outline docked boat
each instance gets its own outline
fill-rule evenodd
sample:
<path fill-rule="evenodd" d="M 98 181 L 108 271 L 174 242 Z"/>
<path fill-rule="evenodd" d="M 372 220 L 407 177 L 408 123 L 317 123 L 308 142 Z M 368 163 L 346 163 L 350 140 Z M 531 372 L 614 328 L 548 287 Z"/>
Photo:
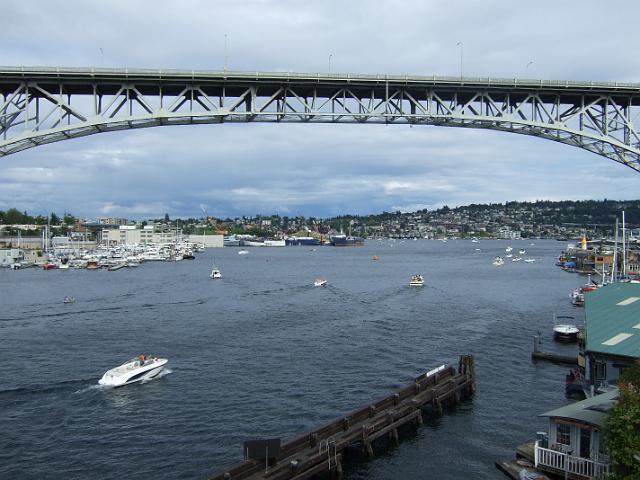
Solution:
<path fill-rule="evenodd" d="M 330 244 L 333 246 L 360 246 L 364 245 L 364 239 L 360 237 L 354 236 L 349 235 L 349 236 L 342 234 L 337 234 L 339 235 L 334 235 L 330 237 Z"/>
<path fill-rule="evenodd" d="M 293 236 L 285 238 L 285 242 L 287 246 L 304 246 L 308 245 L 315 246 L 320 245 L 320 240 L 316 238 L 307 236 Z"/>
<path fill-rule="evenodd" d="M 496 256 L 493 262 L 493 265 L 497 266 L 501 266 L 504 265 L 505 261 L 504 260 L 501 256 Z"/>
<path fill-rule="evenodd" d="M 163 370 L 168 361 L 167 359 L 159 358 L 151 356 L 140 355 L 115 368 L 108 370 L 98 382 L 101 385 L 117 387 L 137 382 L 154 378 Z"/>
<path fill-rule="evenodd" d="M 317 287 L 326 286 L 327 282 L 327 280 L 323 278 L 319 277 L 320 278 L 316 278 L 314 282 L 314 286 Z"/>
<path fill-rule="evenodd" d="M 414 274 L 411 278 L 409 286 L 423 286 L 424 284 L 424 280 L 423 276 L 419 274 Z"/>
<path fill-rule="evenodd" d="M 44 270 L 49 270 L 56 269 L 57 267 L 56 263 L 48 262 L 46 264 L 45 262 L 42 266 Z"/>
<path fill-rule="evenodd" d="M 570 316 L 556 316 L 554 322 L 554 326 L 553 330 L 554 334 L 554 339 L 561 342 L 573 342 L 577 341 L 577 338 L 580 331 L 579 327 L 575 323 L 574 317 Z"/>

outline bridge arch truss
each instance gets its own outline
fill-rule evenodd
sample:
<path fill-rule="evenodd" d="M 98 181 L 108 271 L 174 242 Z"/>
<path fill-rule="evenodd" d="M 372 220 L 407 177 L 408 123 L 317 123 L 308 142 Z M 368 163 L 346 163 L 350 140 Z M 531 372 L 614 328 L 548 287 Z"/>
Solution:
<path fill-rule="evenodd" d="M 333 74 L 315 74 L 208 71 L 0 67 L 0 157 L 45 144 L 110 131 L 168 125 L 208 124 L 230 122 L 393 124 L 426 125 L 489 129 L 534 136 L 582 148 L 640 171 L 640 136 L 634 125 L 640 113 L 640 84 L 476 78 Z"/>

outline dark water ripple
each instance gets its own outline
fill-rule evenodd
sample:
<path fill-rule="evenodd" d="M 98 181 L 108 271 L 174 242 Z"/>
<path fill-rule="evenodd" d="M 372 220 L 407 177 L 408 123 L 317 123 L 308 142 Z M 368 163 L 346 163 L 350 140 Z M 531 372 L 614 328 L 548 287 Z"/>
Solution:
<path fill-rule="evenodd" d="M 253 249 L 248 256 L 238 256 L 236 248 L 210 251 L 193 260 L 167 264 L 153 263 L 118 271 L 0 271 L 0 433 L 0 479 L 116 478 L 199 479 L 241 459 L 242 441 L 260 437 L 290 438 L 385 396 L 410 382 L 413 377 L 444 362 L 456 362 L 459 353 L 474 353 L 479 386 L 476 397 L 445 416 L 428 420 L 426 427 L 408 435 L 400 448 L 383 451 L 373 461 L 349 466 L 348 479 L 484 479 L 503 478 L 492 463 L 499 456 L 513 456 L 515 446 L 546 427 L 537 414 L 563 404 L 563 367 L 529 362 L 533 334 L 543 333 L 543 348 L 567 353 L 569 348 L 550 341 L 553 313 L 583 315 L 569 305 L 568 292 L 585 281 L 553 267 L 555 257 L 564 244 L 543 241 L 526 247 L 538 262 L 510 264 L 498 269 L 491 264 L 494 256 L 503 252 L 507 242 L 372 242 L 355 249 L 317 248 Z M 105 370 L 142 351 L 169 357 L 170 372 L 149 383 L 114 389 L 95 384 Z M 424 274 L 428 285 L 420 290 L 406 286 L 411 273 Z M 214 259 L 225 277 L 219 282 L 207 278 Z M 330 281 L 326 288 L 313 288 L 312 281 L 322 275 Z M 60 303 L 66 295 L 77 298 L 71 306 Z M 456 461 L 462 451 L 465 461 Z"/>

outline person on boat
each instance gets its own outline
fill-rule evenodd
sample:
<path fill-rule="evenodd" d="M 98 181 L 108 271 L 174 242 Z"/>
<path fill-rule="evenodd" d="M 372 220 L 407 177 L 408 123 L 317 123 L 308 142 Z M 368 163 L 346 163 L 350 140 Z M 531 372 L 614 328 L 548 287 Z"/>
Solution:
<path fill-rule="evenodd" d="M 145 356 L 144 354 L 140 354 L 139 356 L 140 366 L 143 366 L 145 362 Z"/>

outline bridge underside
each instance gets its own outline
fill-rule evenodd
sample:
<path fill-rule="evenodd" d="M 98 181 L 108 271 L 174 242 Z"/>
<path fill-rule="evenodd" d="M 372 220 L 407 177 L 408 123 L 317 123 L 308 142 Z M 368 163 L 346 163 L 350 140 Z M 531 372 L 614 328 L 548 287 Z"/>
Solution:
<path fill-rule="evenodd" d="M 363 123 L 429 125 L 490 129 L 535 136 L 585 149 L 640 171 L 640 137 L 632 124 L 640 111 L 640 86 L 635 84 L 604 84 L 457 78 L 282 74 L 214 72 L 178 72 L 102 70 L 72 70 L 40 69 L 27 71 L 0 67 L 0 157 L 40 145 L 108 131 L 159 126 L 234 122 Z"/>

